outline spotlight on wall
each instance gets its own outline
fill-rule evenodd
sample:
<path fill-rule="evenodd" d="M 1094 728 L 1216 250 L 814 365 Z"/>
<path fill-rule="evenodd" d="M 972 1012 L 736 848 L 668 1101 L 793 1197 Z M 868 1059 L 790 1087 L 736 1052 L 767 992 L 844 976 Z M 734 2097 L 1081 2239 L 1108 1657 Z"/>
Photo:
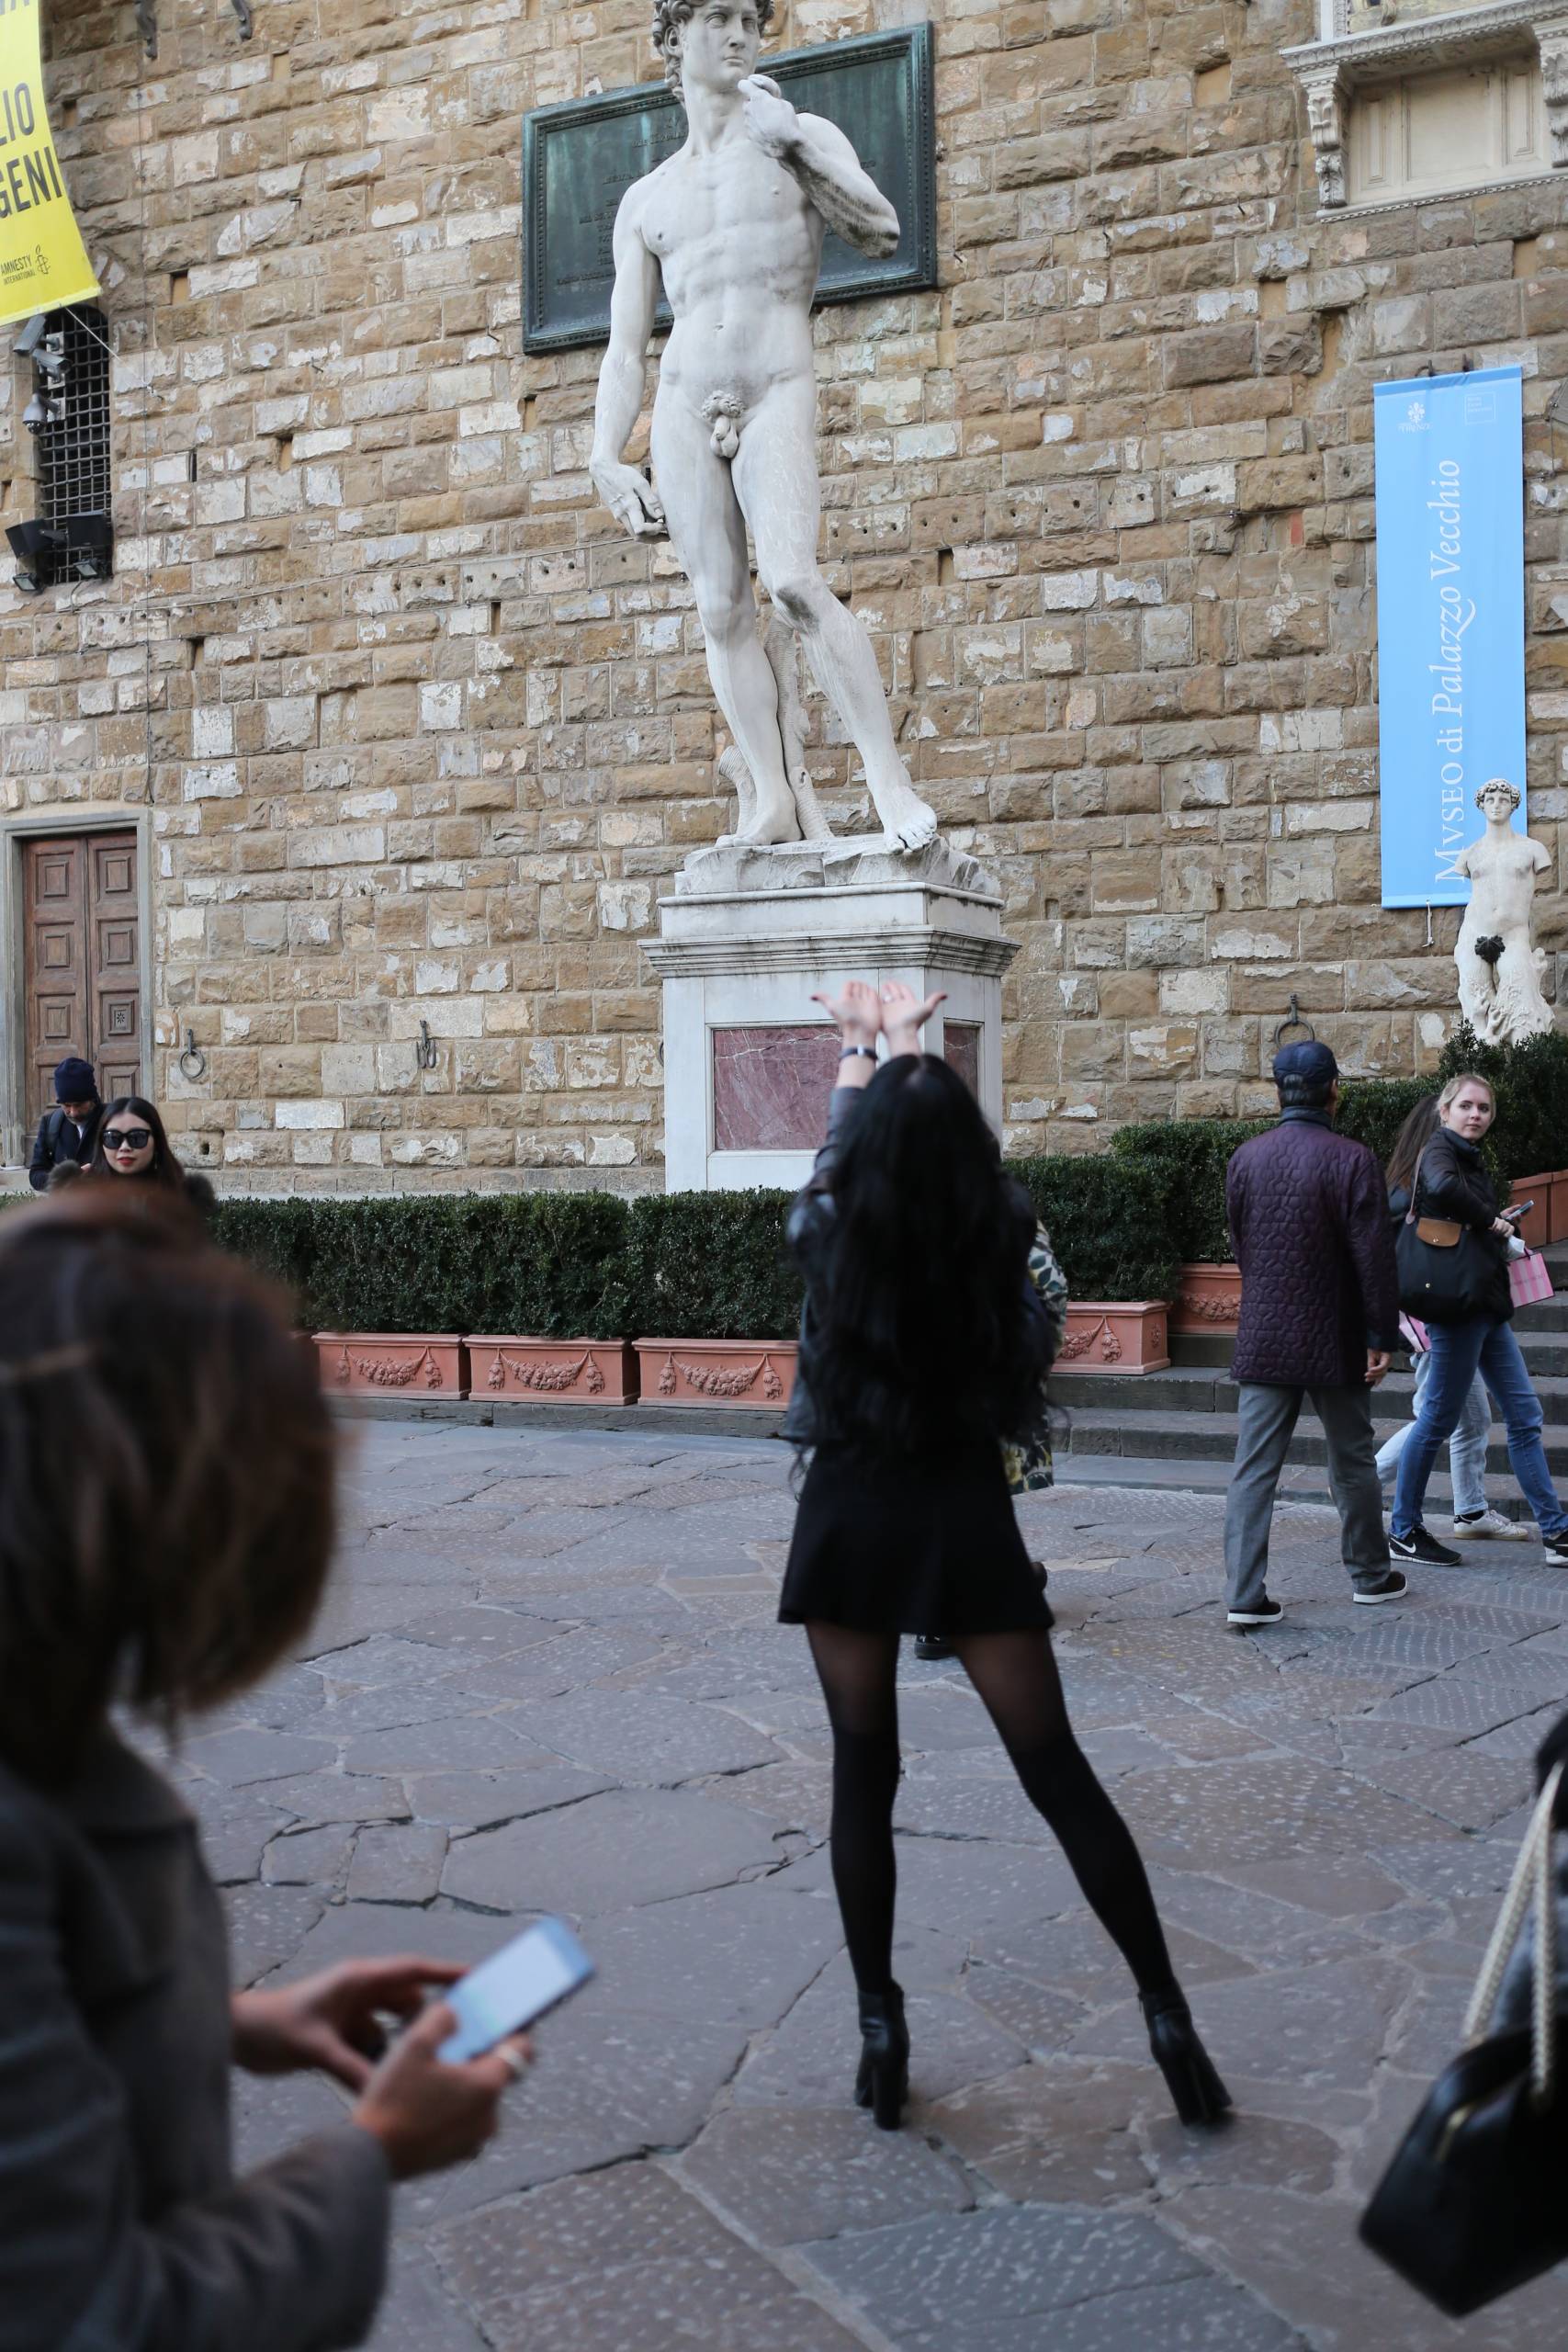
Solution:
<path fill-rule="evenodd" d="M 39 594 L 46 584 L 40 568 L 44 559 L 54 552 L 60 545 L 60 535 L 50 526 L 34 520 L 6 527 L 6 537 L 17 560 L 15 585 L 22 594 Z"/>
<path fill-rule="evenodd" d="M 112 575 L 113 525 L 108 515 L 101 513 L 83 513 L 67 517 L 62 524 L 53 527 L 56 540 L 72 558 L 77 577 L 85 580 L 106 579 Z"/>
<path fill-rule="evenodd" d="M 45 334 L 48 323 L 48 313 L 39 311 L 28 319 L 13 346 L 16 356 L 30 356 Z"/>

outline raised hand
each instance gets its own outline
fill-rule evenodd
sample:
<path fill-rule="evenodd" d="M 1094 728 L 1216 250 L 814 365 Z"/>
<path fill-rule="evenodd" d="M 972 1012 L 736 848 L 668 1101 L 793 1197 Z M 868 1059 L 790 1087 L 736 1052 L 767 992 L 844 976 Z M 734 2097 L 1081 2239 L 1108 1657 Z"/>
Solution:
<path fill-rule="evenodd" d="M 814 992 L 811 1001 L 823 1006 L 840 1031 L 844 1044 L 873 1044 L 882 1026 L 882 1009 L 875 987 L 863 980 L 847 981 L 836 1001 L 824 992 Z"/>
<path fill-rule="evenodd" d="M 592 469 L 594 484 L 604 503 L 633 538 L 652 539 L 666 536 L 668 528 L 663 506 L 653 485 L 638 469 L 619 461 L 612 465 L 600 465 Z"/>
<path fill-rule="evenodd" d="M 738 86 L 742 96 L 747 131 L 756 146 L 776 161 L 785 162 L 799 143 L 798 119 L 795 107 L 784 97 L 776 83 L 764 74 L 754 74 L 740 81 Z"/>
<path fill-rule="evenodd" d="M 880 991 L 882 1025 L 888 1041 L 889 1053 L 894 1056 L 919 1052 L 919 1031 L 939 1005 L 945 1001 L 946 991 L 936 991 L 921 1003 L 908 984 L 900 981 L 886 981 Z"/>

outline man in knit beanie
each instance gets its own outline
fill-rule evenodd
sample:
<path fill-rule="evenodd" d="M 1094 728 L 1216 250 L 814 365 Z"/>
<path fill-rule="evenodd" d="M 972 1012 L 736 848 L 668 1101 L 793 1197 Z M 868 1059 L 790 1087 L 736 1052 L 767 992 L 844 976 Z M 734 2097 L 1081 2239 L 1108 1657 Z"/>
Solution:
<path fill-rule="evenodd" d="M 92 1063 L 73 1056 L 62 1059 L 55 1069 L 53 1082 L 57 1106 L 43 1115 L 35 1139 L 29 1165 L 29 1182 L 36 1192 L 47 1189 L 51 1170 L 60 1161 L 72 1160 L 85 1167 L 90 1158 L 103 1108 Z"/>

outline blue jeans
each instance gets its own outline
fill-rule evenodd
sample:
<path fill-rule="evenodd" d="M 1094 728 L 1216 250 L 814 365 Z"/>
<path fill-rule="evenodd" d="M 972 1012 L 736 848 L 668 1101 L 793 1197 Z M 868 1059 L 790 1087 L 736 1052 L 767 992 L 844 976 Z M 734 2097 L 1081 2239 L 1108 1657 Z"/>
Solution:
<path fill-rule="evenodd" d="M 1455 1516 L 1471 1516 L 1485 1510 L 1484 1468 L 1492 1419 L 1490 1401 L 1483 1380 L 1477 1374 L 1467 1395 L 1459 1421 L 1449 1442 L 1453 1510 Z M 1416 1425 L 1414 1419 L 1404 1423 L 1377 1453 L 1376 1464 L 1380 1482 L 1386 1486 L 1393 1478 Z M 1416 1353 L 1413 1412 L 1419 1414 L 1434 1361 L 1430 1351 Z"/>
<path fill-rule="evenodd" d="M 1430 1325 L 1432 1368 L 1416 1419 L 1400 1462 L 1392 1520 L 1393 1534 L 1405 1538 L 1421 1521 L 1425 1491 L 1438 1448 L 1456 1429 L 1478 1370 L 1504 1420 L 1514 1476 L 1545 1537 L 1568 1532 L 1568 1518 L 1553 1489 L 1541 1440 L 1543 1417 L 1510 1324 L 1474 1317 L 1460 1323 Z"/>

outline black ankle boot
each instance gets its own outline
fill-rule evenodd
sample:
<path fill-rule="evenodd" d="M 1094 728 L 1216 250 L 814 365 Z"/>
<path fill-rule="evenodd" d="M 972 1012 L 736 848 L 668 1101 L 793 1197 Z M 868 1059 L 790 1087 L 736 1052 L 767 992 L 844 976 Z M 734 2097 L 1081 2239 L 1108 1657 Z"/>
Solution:
<path fill-rule="evenodd" d="M 863 2043 L 853 2092 L 857 2106 L 872 2109 L 876 2125 L 886 2131 L 898 2128 L 908 2091 L 908 2066 L 909 2042 L 901 1988 L 892 1984 L 885 1995 L 862 1992 L 859 1996 L 859 2020 Z"/>
<path fill-rule="evenodd" d="M 1165 2078 L 1182 2124 L 1215 2124 L 1233 2103 L 1199 2037 L 1185 1999 L 1174 1984 L 1168 1990 L 1139 1996 L 1148 2030 L 1152 2053 Z"/>

